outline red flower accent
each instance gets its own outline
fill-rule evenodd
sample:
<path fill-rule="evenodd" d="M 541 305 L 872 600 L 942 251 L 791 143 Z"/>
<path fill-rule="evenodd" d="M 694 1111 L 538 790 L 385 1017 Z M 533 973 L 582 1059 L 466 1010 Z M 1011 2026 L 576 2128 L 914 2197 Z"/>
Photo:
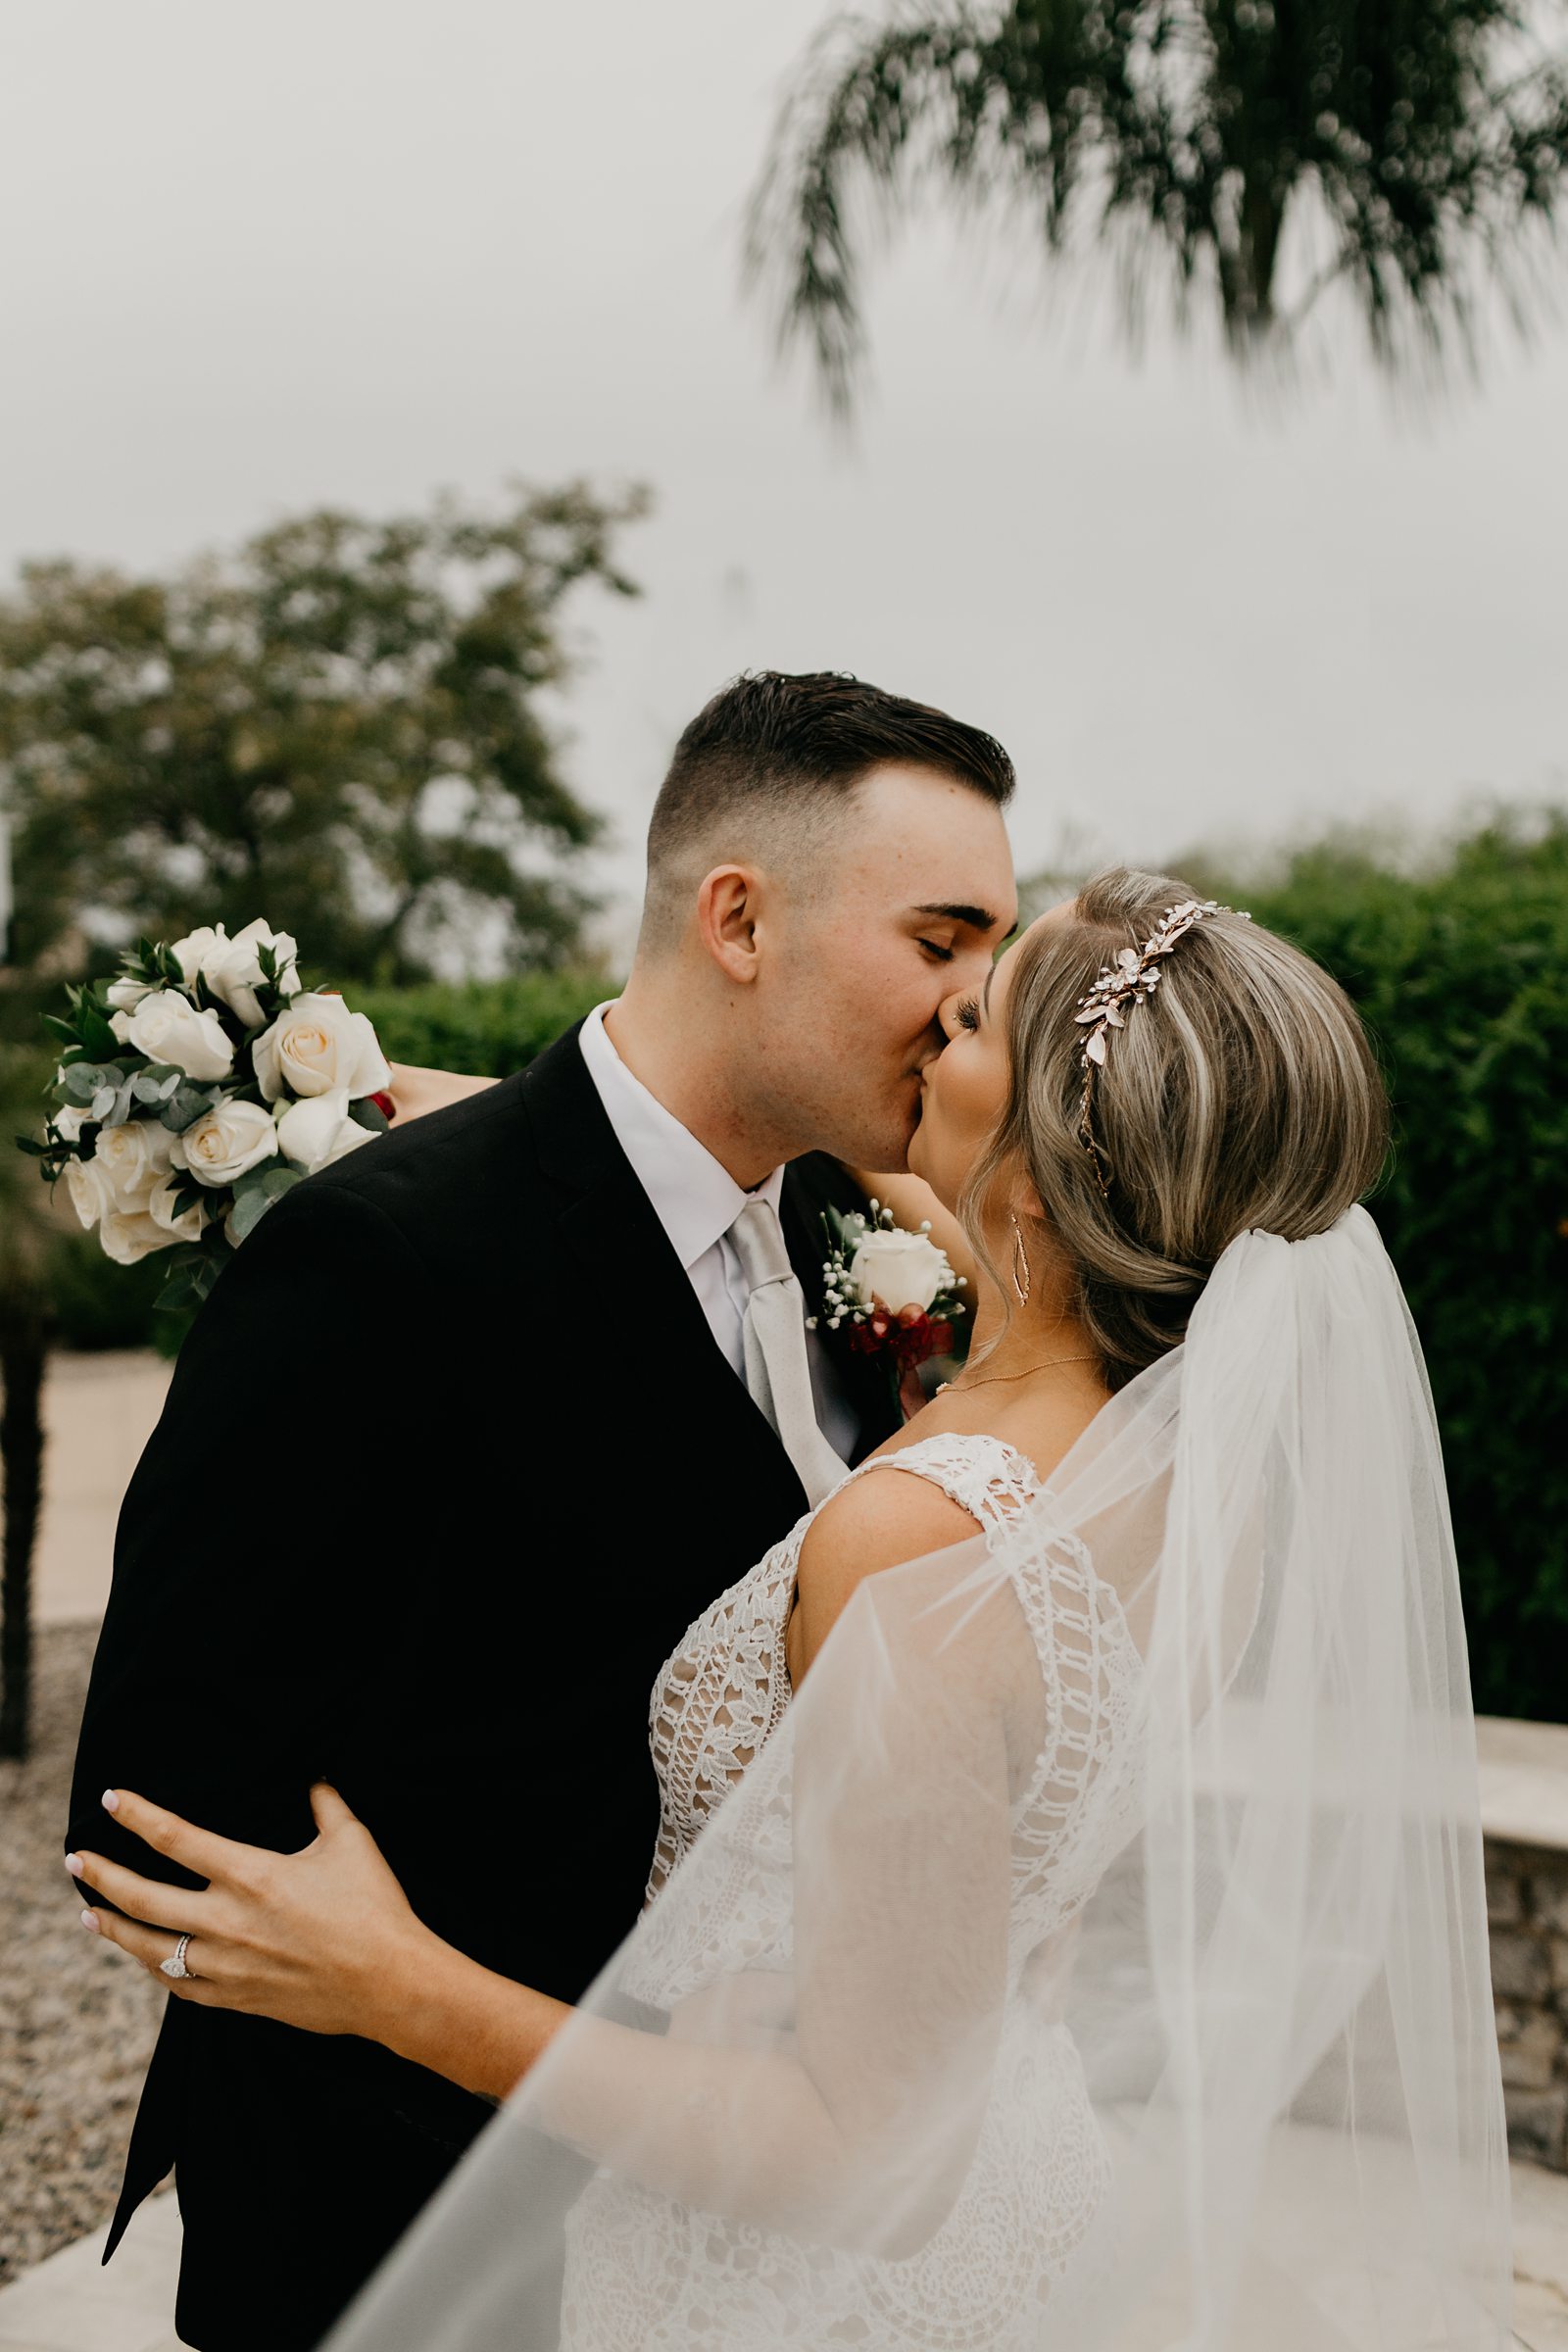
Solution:
<path fill-rule="evenodd" d="M 370 1094 L 368 1100 L 377 1105 L 389 1122 L 395 1120 L 397 1114 L 394 1101 L 390 1093 L 383 1091 Z"/>
<path fill-rule="evenodd" d="M 880 1353 L 886 1348 L 893 1327 L 893 1321 L 886 1308 L 878 1301 L 864 1320 L 851 1325 L 850 1344 L 858 1352 L 868 1355 Z"/>
<path fill-rule="evenodd" d="M 894 1317 L 878 1299 L 865 1319 L 850 1327 L 849 1346 L 865 1356 L 889 1354 L 901 1368 L 911 1369 L 934 1355 L 948 1353 L 953 1344 L 953 1325 L 947 1320 L 934 1321 L 920 1308 L 910 1305 Z"/>

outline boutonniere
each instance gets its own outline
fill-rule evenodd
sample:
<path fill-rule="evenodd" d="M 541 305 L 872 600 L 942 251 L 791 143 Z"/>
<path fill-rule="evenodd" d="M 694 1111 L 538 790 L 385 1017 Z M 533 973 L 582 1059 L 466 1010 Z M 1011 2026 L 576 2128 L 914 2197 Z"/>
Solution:
<path fill-rule="evenodd" d="M 868 1215 L 827 1209 L 822 1219 L 826 1246 L 823 1304 L 818 1323 L 856 1353 L 884 1363 L 896 1397 L 905 1396 L 906 1377 L 930 1358 L 952 1352 L 955 1323 L 968 1311 L 961 1295 L 967 1283 L 956 1275 L 944 1251 L 931 1240 L 928 1222 L 915 1232 L 898 1227 L 890 1209 L 871 1200 Z"/>

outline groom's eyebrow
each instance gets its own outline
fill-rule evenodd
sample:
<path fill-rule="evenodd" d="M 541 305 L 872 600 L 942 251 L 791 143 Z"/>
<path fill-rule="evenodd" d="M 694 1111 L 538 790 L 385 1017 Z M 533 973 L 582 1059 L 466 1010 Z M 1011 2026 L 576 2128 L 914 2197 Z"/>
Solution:
<path fill-rule="evenodd" d="M 912 910 L 919 915 L 956 921 L 981 931 L 988 931 L 996 927 L 1000 919 L 994 912 L 973 905 L 957 903 L 941 903 L 916 906 Z"/>

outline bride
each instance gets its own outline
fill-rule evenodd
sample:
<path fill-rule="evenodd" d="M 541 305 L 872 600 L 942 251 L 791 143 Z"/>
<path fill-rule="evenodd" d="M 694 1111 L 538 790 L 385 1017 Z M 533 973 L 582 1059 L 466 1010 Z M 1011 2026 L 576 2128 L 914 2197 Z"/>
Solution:
<path fill-rule="evenodd" d="M 1384 1164 L 1388 1106 L 1374 1055 L 1341 990 L 1289 943 L 1169 879 L 1115 869 L 1036 923 L 943 1018 L 950 1044 L 927 1071 L 909 1168 L 964 1226 L 984 1277 L 969 1365 L 687 1631 L 651 1695 L 662 1820 L 641 1925 L 576 2010 L 483 1970 L 425 1930 L 341 1795 L 316 1790 L 317 1842 L 283 1857 L 223 1841 L 122 1790 L 105 1800 L 159 1854 L 209 1884 L 185 1894 L 84 1853 L 81 1874 L 112 1902 L 92 1923 L 152 1969 L 188 1937 L 176 1997 L 374 2039 L 506 2107 L 334 2337 L 350 2352 L 502 2346 L 752 2348 L 1492 2347 L 1509 2343 L 1506 2167 L 1489 1987 L 1466 1662 L 1436 1429 L 1399 1288 L 1360 1201 Z M 594 1739 L 592 1624 L 627 1564 L 599 1561 L 588 1496 L 578 1554 L 557 1568 L 583 1591 L 583 1645 L 542 1670 L 582 1678 L 582 1740 Z M 648 1576 L 701 1498 L 701 1431 L 649 1510 Z M 570 1756 L 546 1786 L 521 1789 L 497 1875 L 526 1874 L 530 1809 L 572 1802 Z"/>

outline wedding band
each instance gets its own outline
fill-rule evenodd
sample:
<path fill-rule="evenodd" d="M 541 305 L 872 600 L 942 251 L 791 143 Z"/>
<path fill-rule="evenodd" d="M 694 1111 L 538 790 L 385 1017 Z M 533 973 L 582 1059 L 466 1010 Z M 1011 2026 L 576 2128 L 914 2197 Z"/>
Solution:
<path fill-rule="evenodd" d="M 190 1934 L 182 1934 L 179 1938 L 173 1953 L 159 1964 L 161 1972 L 172 1979 L 178 1980 L 189 1978 L 194 1974 L 186 1964 L 186 1953 L 191 1940 Z"/>

